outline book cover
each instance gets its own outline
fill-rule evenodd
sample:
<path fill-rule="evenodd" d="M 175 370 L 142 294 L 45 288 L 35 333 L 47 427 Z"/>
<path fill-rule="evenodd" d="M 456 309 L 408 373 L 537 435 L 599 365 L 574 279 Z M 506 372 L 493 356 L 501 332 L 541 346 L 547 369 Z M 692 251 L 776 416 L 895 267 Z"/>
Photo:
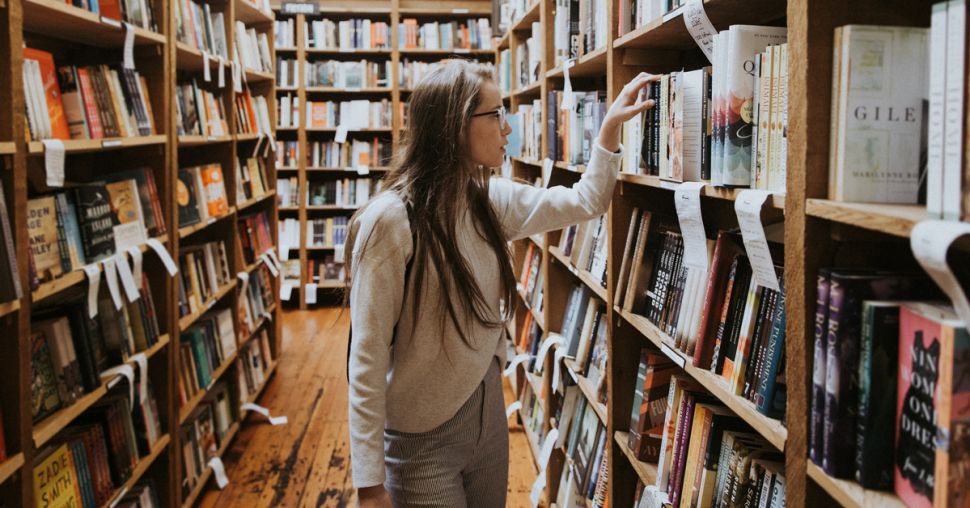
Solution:
<path fill-rule="evenodd" d="M 124 179 L 111 182 L 105 184 L 105 188 L 108 193 L 111 205 L 117 224 L 113 229 L 115 248 L 118 252 L 143 244 L 147 240 L 144 216 L 141 206 L 141 200 L 136 181 L 132 179 Z"/>
<path fill-rule="evenodd" d="M 115 253 L 114 227 L 118 225 L 117 218 L 113 212 L 109 195 L 103 184 L 92 183 L 79 186 L 74 188 L 74 194 L 81 231 L 85 257 L 89 263 L 99 261 Z"/>
<path fill-rule="evenodd" d="M 61 402 L 58 392 L 57 376 L 54 369 L 51 352 L 48 343 L 48 339 L 42 332 L 36 331 L 31 335 L 31 379 L 32 419 L 35 423 L 60 408 Z"/>
<path fill-rule="evenodd" d="M 35 506 L 50 508 L 72 508 L 81 506 L 82 501 L 78 479 L 72 453 L 67 444 L 62 444 L 45 455 L 41 454 L 42 458 L 33 470 Z"/>
<path fill-rule="evenodd" d="M 27 200 L 27 226 L 30 243 L 30 253 L 37 279 L 42 282 L 52 280 L 64 274 L 61 258 L 57 218 L 56 197 L 49 195 Z"/>
<path fill-rule="evenodd" d="M 220 164 L 210 164 L 200 168 L 202 184 L 205 192 L 207 210 L 210 217 L 219 217 L 228 213 L 229 207 L 222 170 Z"/>
<path fill-rule="evenodd" d="M 40 70 L 41 84 L 46 100 L 52 138 L 66 140 L 71 139 L 71 135 L 59 85 L 57 70 L 54 64 L 54 59 L 52 53 L 26 47 L 23 50 L 23 57 L 37 62 Z"/>
<path fill-rule="evenodd" d="M 197 197 L 196 180 L 194 174 L 186 168 L 180 168 L 178 172 L 178 180 L 176 183 L 176 200 L 178 207 L 178 219 L 180 228 L 199 223 L 201 219 Z"/>

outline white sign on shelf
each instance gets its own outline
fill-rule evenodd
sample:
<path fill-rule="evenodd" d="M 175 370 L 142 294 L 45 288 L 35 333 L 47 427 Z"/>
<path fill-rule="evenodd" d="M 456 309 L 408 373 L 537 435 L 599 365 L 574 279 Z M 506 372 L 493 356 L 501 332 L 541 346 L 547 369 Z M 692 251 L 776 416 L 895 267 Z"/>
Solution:
<path fill-rule="evenodd" d="M 135 69 L 133 50 L 134 51 L 135 28 L 131 25 L 125 22 L 124 26 L 125 32 L 125 37 L 123 49 L 123 67 L 126 69 Z"/>
<path fill-rule="evenodd" d="M 229 480 L 226 474 L 223 462 L 220 457 L 213 457 L 209 460 L 208 464 L 211 468 L 218 487 L 220 490 L 225 488 L 229 484 Z"/>
<path fill-rule="evenodd" d="M 108 258 L 101 261 L 104 268 L 104 273 L 110 295 L 116 310 L 120 310 L 124 301 L 121 300 L 120 287 L 119 289 L 117 270 L 114 258 Z"/>
<path fill-rule="evenodd" d="M 224 61 L 220 55 L 217 61 L 218 74 L 217 81 L 218 86 L 220 89 L 225 87 L 225 66 Z"/>
<path fill-rule="evenodd" d="M 571 59 L 568 59 L 563 62 L 564 84 L 564 89 L 561 104 L 561 110 L 573 110 L 576 106 L 575 94 L 573 92 L 571 81 L 569 73 L 569 69 L 575 65 L 575 60 Z"/>
<path fill-rule="evenodd" d="M 685 265 L 705 270 L 709 267 L 707 240 L 701 212 L 700 192 L 705 182 L 682 182 L 675 191 L 674 196 L 676 210 L 684 243 L 684 256 L 683 261 Z"/>
<path fill-rule="evenodd" d="M 547 188 L 551 185 L 549 183 L 554 165 L 554 161 L 549 158 L 544 158 L 543 163 L 543 182 L 545 187 Z"/>
<path fill-rule="evenodd" d="M 266 417 L 271 425 L 276 426 L 288 423 L 288 419 L 287 416 L 282 416 L 274 417 L 267 408 L 256 404 L 247 402 L 247 403 L 242 404 L 240 409 L 243 411 L 253 411 Z"/>
<path fill-rule="evenodd" d="M 504 377 L 509 377 L 514 373 L 517 366 L 518 365 L 526 361 L 530 358 L 528 354 L 519 354 L 512 358 L 508 366 L 503 372 Z"/>
<path fill-rule="evenodd" d="M 714 36 L 717 32 L 705 12 L 702 0 L 690 0 L 684 7 L 684 22 L 688 31 L 711 63 L 713 63 L 714 43 Z"/>
<path fill-rule="evenodd" d="M 44 157 L 46 176 L 46 184 L 50 187 L 63 187 L 64 183 L 65 165 L 65 147 L 63 141 L 59 139 L 46 139 L 41 141 L 44 147 Z"/>
<path fill-rule="evenodd" d="M 930 276 L 950 299 L 959 318 L 963 321 L 965 326 L 970 326 L 970 303 L 964 290 L 947 262 L 947 253 L 952 243 L 964 235 L 970 235 L 970 223 L 938 220 L 927 220 L 916 224 L 911 233 L 911 248 L 917 260 Z"/>
<path fill-rule="evenodd" d="M 152 238 L 147 240 L 147 245 L 153 249 L 162 262 L 171 277 L 175 275 L 178 271 L 178 268 L 171 256 L 163 244 L 158 239 Z"/>
<path fill-rule="evenodd" d="M 129 390 L 129 410 L 134 410 L 134 381 L 135 375 L 132 365 L 125 363 L 127 364 L 118 365 L 101 372 L 100 377 L 113 377 L 113 379 L 107 383 L 107 389 L 110 390 L 119 383 L 122 376 L 128 380 Z"/>
<path fill-rule="evenodd" d="M 210 57 L 207 51 L 202 51 L 203 61 L 203 80 L 206 82 L 210 82 L 211 80 Z"/>
<path fill-rule="evenodd" d="M 335 139 L 335 143 L 345 143 L 347 138 L 348 130 L 347 125 L 339 125 L 336 130 Z"/>
<path fill-rule="evenodd" d="M 138 366 L 139 372 L 139 401 L 144 402 L 148 400 L 148 359 L 144 352 L 141 352 L 129 357 L 129 361 Z"/>
<path fill-rule="evenodd" d="M 514 412 L 519 410 L 522 406 L 521 400 L 517 400 L 506 407 L 506 419 L 512 416 Z"/>
<path fill-rule="evenodd" d="M 104 24 L 120 29 L 122 28 L 121 20 L 117 20 L 103 16 L 101 16 L 100 21 Z"/>
<path fill-rule="evenodd" d="M 281 301 L 290 301 L 295 284 L 291 282 L 284 282 L 280 287 L 280 297 Z"/>
<path fill-rule="evenodd" d="M 315 283 L 307 283 L 304 287 L 305 293 L 304 300 L 306 304 L 311 305 L 317 303 L 317 291 L 318 285 Z"/>
<path fill-rule="evenodd" d="M 761 216 L 762 206 L 771 193 L 767 190 L 745 189 L 740 192 L 736 198 L 735 205 L 738 221 L 742 234 L 745 250 L 751 265 L 752 273 L 757 284 L 775 291 L 780 290 L 777 276 L 768 246 Z"/>
<path fill-rule="evenodd" d="M 140 298 L 140 294 L 136 285 L 124 251 L 122 251 L 113 256 L 119 277 L 120 277 L 125 294 L 129 302 L 135 302 Z"/>
<path fill-rule="evenodd" d="M 132 262 L 132 274 L 136 286 L 139 290 L 142 289 L 143 277 L 143 256 L 141 251 L 138 247 L 134 246 L 129 248 L 125 251 L 131 256 Z"/>
<path fill-rule="evenodd" d="M 89 284 L 88 291 L 88 317 L 94 319 L 98 314 L 98 294 L 100 286 L 101 276 L 101 271 L 99 263 L 93 263 L 83 267 L 84 272 L 86 273 Z"/>

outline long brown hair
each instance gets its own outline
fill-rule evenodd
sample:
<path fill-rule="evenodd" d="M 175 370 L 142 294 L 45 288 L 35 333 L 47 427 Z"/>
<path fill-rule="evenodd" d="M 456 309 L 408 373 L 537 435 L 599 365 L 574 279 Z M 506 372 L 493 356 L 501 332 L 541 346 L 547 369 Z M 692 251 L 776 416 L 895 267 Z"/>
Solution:
<path fill-rule="evenodd" d="M 515 294 L 515 282 L 507 239 L 489 199 L 489 171 L 471 162 L 467 156 L 467 133 L 472 114 L 479 105 L 481 85 L 493 79 L 490 70 L 480 64 L 456 59 L 446 61 L 420 81 L 411 94 L 409 122 L 403 135 L 403 148 L 395 154 L 391 170 L 384 180 L 384 192 L 394 192 L 410 208 L 410 227 L 415 240 L 412 262 L 413 282 L 408 292 L 413 298 L 413 323 L 417 322 L 428 267 L 433 267 L 445 301 L 444 312 L 438 311 L 443 324 L 447 313 L 466 345 L 474 347 L 459 316 L 473 316 L 482 326 L 501 327 L 509 317 Z M 490 245 L 498 260 L 502 293 L 506 303 L 504 315 L 494 318 L 489 311 L 489 305 L 474 277 L 472 267 L 457 245 L 458 229 L 466 209 L 471 213 L 476 232 Z M 356 234 L 356 222 L 366 205 L 351 218 L 346 251 L 352 253 Z M 352 274 L 350 263 L 352 254 L 347 254 L 347 269 Z"/>

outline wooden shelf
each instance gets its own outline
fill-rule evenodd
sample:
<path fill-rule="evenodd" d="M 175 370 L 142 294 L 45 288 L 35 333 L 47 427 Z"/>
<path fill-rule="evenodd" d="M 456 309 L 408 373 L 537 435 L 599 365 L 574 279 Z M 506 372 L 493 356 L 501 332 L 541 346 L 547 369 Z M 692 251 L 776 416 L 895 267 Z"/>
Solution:
<path fill-rule="evenodd" d="M 259 139 L 259 133 L 240 133 L 238 134 L 234 134 L 233 137 L 237 142 L 242 142 L 253 141 Z"/>
<path fill-rule="evenodd" d="M 305 247 L 307 251 L 330 251 L 336 249 L 332 246 L 323 246 L 313 245 L 309 245 Z"/>
<path fill-rule="evenodd" d="M 407 48 L 399 50 L 400 56 L 440 56 L 461 55 L 484 56 L 494 56 L 494 49 L 468 49 L 462 48 L 442 49 Z"/>
<path fill-rule="evenodd" d="M 450 17 L 448 16 L 462 17 L 491 16 L 491 10 L 482 8 L 476 6 L 468 8 L 400 8 L 399 13 L 401 17 L 410 16 L 423 16 Z"/>
<path fill-rule="evenodd" d="M 307 167 L 306 172 L 319 173 L 357 173 L 356 168 L 346 167 Z M 378 166 L 376 167 L 369 167 L 369 172 L 383 172 L 390 171 L 392 168 L 388 166 Z M 299 168 L 277 168 L 284 170 L 295 170 Z"/>
<path fill-rule="evenodd" d="M 691 50 L 696 49 L 696 44 L 686 28 L 682 14 L 683 6 L 647 23 L 616 39 L 613 44 L 616 49 L 668 49 Z M 765 24 L 785 17 L 788 3 L 783 0 L 704 0 L 704 10 L 716 30 L 726 30 L 730 24 Z"/>
<path fill-rule="evenodd" d="M 268 12 L 263 11 L 258 8 L 252 3 L 246 0 L 234 0 L 235 16 L 235 21 L 242 21 L 246 26 L 255 25 L 261 25 L 270 24 L 274 21 L 275 17 L 272 11 Z"/>
<path fill-rule="evenodd" d="M 325 280 L 317 283 L 317 289 L 340 289 L 345 288 L 345 282 L 333 280 Z"/>
<path fill-rule="evenodd" d="M 163 434 L 158 440 L 148 455 L 140 459 L 129 477 L 122 486 L 114 491 L 110 497 L 111 501 L 106 506 L 113 506 L 137 484 L 159 456 L 166 450 L 171 441 L 169 434 Z"/>
<path fill-rule="evenodd" d="M 167 136 L 163 135 L 153 135 L 149 136 L 136 136 L 125 138 L 115 138 L 72 140 L 64 140 L 65 152 L 69 154 L 74 153 L 99 152 L 107 150 L 144 146 L 165 144 L 167 140 Z M 41 141 L 30 141 L 28 148 L 28 152 L 32 155 L 41 155 L 45 152 Z"/>
<path fill-rule="evenodd" d="M 192 235 L 209 227 L 210 226 L 227 218 L 232 217 L 235 211 L 235 207 L 229 207 L 228 213 L 218 217 L 211 217 L 196 224 L 179 228 L 179 238 L 184 239 Z"/>
<path fill-rule="evenodd" d="M 354 211 L 358 209 L 358 207 L 354 206 L 328 205 L 308 205 L 305 207 L 307 211 Z"/>
<path fill-rule="evenodd" d="M 8 155 L 16 153 L 16 144 L 12 142 L 0 142 L 0 155 Z"/>
<path fill-rule="evenodd" d="M 510 47 L 510 38 L 512 31 L 508 30 L 503 35 L 500 39 L 497 44 L 497 50 L 499 51 L 511 48 Z"/>
<path fill-rule="evenodd" d="M 248 82 L 273 82 L 276 78 L 274 72 L 263 72 L 250 69 L 246 68 L 245 71 L 245 80 Z M 236 0 L 239 1 L 245 1 L 243 0 Z"/>
<path fill-rule="evenodd" d="M 826 474 L 824 470 L 809 460 L 807 466 L 807 474 L 831 496 L 843 506 L 847 508 L 903 508 L 907 506 L 892 492 L 864 489 L 854 481 L 835 479 Z"/>
<path fill-rule="evenodd" d="M 914 226 L 919 222 L 929 218 L 924 205 L 901 205 L 885 204 L 851 203 L 840 202 L 821 199 L 806 199 L 806 214 L 815 217 L 904 238 L 908 238 Z"/>
<path fill-rule="evenodd" d="M 0 484 L 2 484 L 8 479 L 18 472 L 25 462 L 24 453 L 18 453 L 5 459 L 0 465 Z"/>
<path fill-rule="evenodd" d="M 306 48 L 305 52 L 307 56 L 325 55 L 329 56 L 340 55 L 345 55 L 350 57 L 369 56 L 385 56 L 390 57 L 392 53 L 391 48 L 378 48 L 370 49 L 356 48 L 348 50 L 346 49 L 342 50 L 337 48 Z"/>
<path fill-rule="evenodd" d="M 281 86 L 277 86 L 275 89 L 277 93 L 296 93 L 299 91 L 299 87 L 295 86 L 287 86 L 285 87 Z"/>
<path fill-rule="evenodd" d="M 586 170 L 586 166 L 581 164 L 577 165 L 568 163 L 563 161 L 554 161 L 554 167 L 560 169 L 568 171 L 574 173 L 583 174 Z"/>
<path fill-rule="evenodd" d="M 552 256 L 570 272 L 592 291 L 603 302 L 607 302 L 607 290 L 598 283 L 589 272 L 579 269 L 572 265 L 570 259 L 562 254 L 558 246 L 550 246 L 549 251 Z"/>
<path fill-rule="evenodd" d="M 251 199 L 236 206 L 237 213 L 245 210 L 251 207 L 255 206 L 268 200 L 275 197 L 276 193 L 276 189 L 271 189 L 270 191 L 258 197 Z"/>
<path fill-rule="evenodd" d="M 379 127 L 377 128 L 368 128 L 348 129 L 348 133 L 391 133 L 393 128 L 387 127 Z M 306 128 L 307 133 L 336 133 L 337 129 L 336 127 L 319 127 L 315 128 Z"/>
<path fill-rule="evenodd" d="M 637 474 L 642 483 L 646 485 L 655 485 L 657 477 L 657 464 L 646 463 L 638 460 L 629 448 L 627 442 L 627 433 L 623 431 L 615 431 L 614 436 L 615 441 L 625 457 Z"/>
<path fill-rule="evenodd" d="M 294 53 L 298 51 L 298 48 L 294 46 L 295 47 L 290 47 L 276 46 L 274 49 L 276 53 L 289 53 L 294 52 Z"/>
<path fill-rule="evenodd" d="M 543 162 L 539 160 L 535 160 L 521 157 L 512 157 L 513 161 L 528 165 L 537 167 L 542 168 Z"/>
<path fill-rule="evenodd" d="M 14 300 L 0 304 L 0 317 L 3 317 L 9 314 L 11 314 L 17 311 L 21 308 L 21 303 L 19 299 L 18 300 Z"/>
<path fill-rule="evenodd" d="M 189 508 L 194 506 L 196 500 L 203 490 L 212 474 L 212 469 L 207 465 L 200 476 L 196 479 L 196 483 L 182 504 L 182 508 Z M 216 454 L 217 457 L 224 457 L 229 445 L 238 433 L 240 426 L 240 422 L 234 422 L 227 430 L 226 434 L 222 437 L 220 446 Z"/>
<path fill-rule="evenodd" d="M 202 51 L 183 42 L 176 42 L 176 70 L 181 71 L 186 71 L 194 73 L 204 73 L 205 61 L 205 57 Z M 209 54 L 209 65 L 212 82 L 217 83 L 219 68 L 220 64 L 228 68 L 228 61 L 221 63 L 217 56 L 213 54 Z M 226 76 L 226 84 L 230 80 Z M 232 72 L 227 69 L 222 72 Z"/>
<path fill-rule="evenodd" d="M 101 384 L 94 390 L 82 396 L 72 404 L 62 408 L 33 425 L 32 437 L 36 448 L 40 448 L 52 438 L 105 396 L 109 390 L 109 385 L 120 376 L 101 377 Z M 162 335 L 157 343 L 144 351 L 146 357 L 150 358 L 169 344 L 169 335 Z"/>
<path fill-rule="evenodd" d="M 511 27 L 507 33 L 525 31 L 531 32 L 532 23 L 540 21 L 540 19 L 542 0 L 532 0 L 531 5 L 527 6 L 525 12 L 519 17 L 512 22 Z"/>
<path fill-rule="evenodd" d="M 297 212 L 301 209 L 297 206 L 280 206 L 279 208 L 278 206 L 278 211 L 283 212 Z"/>
<path fill-rule="evenodd" d="M 625 173 L 621 173 L 617 176 L 619 181 L 649 187 L 669 190 L 674 192 L 680 183 L 663 180 L 656 176 L 640 175 Z M 701 196 L 734 201 L 739 193 L 745 189 L 721 187 L 715 187 L 711 185 L 705 185 L 701 191 Z M 785 207 L 785 194 L 772 194 L 766 204 L 766 206 L 784 211 Z"/>
<path fill-rule="evenodd" d="M 231 354 L 212 372 L 210 384 L 205 387 L 201 387 L 198 392 L 191 397 L 185 404 L 179 408 L 179 424 L 183 425 L 191 414 L 205 398 L 210 390 L 222 376 L 233 364 L 238 356 L 238 350 Z"/>
<path fill-rule="evenodd" d="M 779 450 L 783 450 L 787 439 L 787 430 L 780 421 L 769 418 L 758 411 L 752 403 L 746 399 L 731 393 L 726 383 L 718 376 L 705 369 L 699 368 L 694 366 L 690 357 L 673 349 L 671 338 L 642 316 L 637 315 L 617 308 L 613 309 L 628 323 L 675 362 L 682 366 L 684 371 L 747 423 L 773 446 Z"/>
<path fill-rule="evenodd" d="M 526 86 L 522 88 L 517 89 L 513 89 L 511 95 L 514 97 L 520 97 L 537 96 L 541 95 L 542 80 L 537 80 L 537 81 Z"/>
<path fill-rule="evenodd" d="M 593 77 L 598 77 L 605 76 L 607 69 L 607 61 L 608 47 L 602 47 L 577 59 L 573 67 L 569 69 L 570 78 Z M 561 65 L 547 72 L 545 77 L 552 78 L 563 78 L 565 73 Z"/>
<path fill-rule="evenodd" d="M 232 141 L 232 137 L 228 135 L 220 136 L 186 135 L 180 135 L 178 138 L 178 142 L 179 148 L 186 147 L 191 147 L 205 145 L 210 145 L 222 143 L 227 143 Z"/>
<path fill-rule="evenodd" d="M 202 305 L 200 309 L 195 312 L 179 318 L 179 331 L 181 332 L 186 330 L 191 326 L 203 315 L 214 307 L 216 303 L 222 299 L 236 287 L 236 279 L 232 279 L 230 282 L 224 285 L 210 298 Z"/>
<path fill-rule="evenodd" d="M 37 302 L 57 294 L 86 280 L 86 276 L 84 270 L 75 270 L 48 282 L 41 283 L 36 290 L 32 291 L 31 298 L 32 302 Z M 156 238 L 163 245 L 167 242 L 168 236 L 164 235 Z M 144 254 L 150 247 L 146 244 L 139 245 L 139 250 Z"/>
<path fill-rule="evenodd" d="M 123 47 L 125 36 L 123 25 L 116 21 L 103 22 L 100 16 L 87 10 L 54 0 L 22 0 L 24 31 L 51 35 L 57 38 L 96 47 L 119 48 Z M 167 39 L 164 35 L 139 28 L 135 28 L 135 45 L 164 45 Z"/>
<path fill-rule="evenodd" d="M 272 376 L 277 368 L 279 361 L 277 360 L 271 363 L 267 369 L 263 372 L 264 381 L 246 401 L 250 403 L 256 403 L 261 395 L 269 384 Z"/>
<path fill-rule="evenodd" d="M 608 421 L 607 408 L 605 404 L 599 402 L 596 388 L 589 379 L 582 375 L 578 374 L 578 367 L 573 359 L 568 358 L 564 358 L 563 361 L 568 372 L 575 382 L 586 399 L 588 403 L 592 405 L 594 411 L 604 426 L 606 426 Z M 607 376 L 608 371 L 602 373 Z"/>
<path fill-rule="evenodd" d="M 391 93 L 393 89 L 389 87 L 345 87 L 341 88 L 328 86 L 317 86 L 309 87 L 309 86 L 304 89 L 308 93 L 319 93 L 342 94 L 387 94 Z"/>

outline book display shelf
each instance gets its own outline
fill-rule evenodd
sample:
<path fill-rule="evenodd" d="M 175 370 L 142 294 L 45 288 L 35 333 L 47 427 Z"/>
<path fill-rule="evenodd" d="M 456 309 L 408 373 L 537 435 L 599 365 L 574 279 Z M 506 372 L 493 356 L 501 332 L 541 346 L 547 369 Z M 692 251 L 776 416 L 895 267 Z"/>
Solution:
<path fill-rule="evenodd" d="M 427 49 L 418 46 L 418 28 L 430 23 L 464 25 L 470 20 L 490 19 L 493 4 L 486 0 L 439 1 L 425 0 L 361 0 L 350 7 L 344 2 L 325 0 L 314 3 L 318 10 L 311 14 L 286 14 L 277 9 L 277 31 L 287 43 L 277 40 L 277 101 L 281 113 L 278 131 L 282 236 L 281 244 L 289 247 L 288 261 L 284 261 L 283 298 L 302 309 L 332 300 L 346 284 L 341 278 L 347 220 L 377 189 L 403 134 L 411 85 L 425 72 L 414 69 L 453 56 L 491 63 L 495 54 L 492 49 L 476 49 L 479 44 L 446 43 L 447 32 L 435 30 L 435 47 L 448 47 L 452 49 Z M 345 136 L 346 142 L 337 144 L 336 138 Z"/>
<path fill-rule="evenodd" d="M 240 404 L 256 401 L 275 369 L 280 345 L 277 268 L 268 253 L 277 243 L 274 139 L 273 12 L 246 0 L 102 2 L 91 10 L 55 0 L 30 0 L 1 3 L 0 159 L 4 223 L 5 301 L 0 304 L 0 341 L 5 369 L 0 388 L 0 497 L 4 506 L 35 506 L 42 499 L 108 507 L 136 497 L 153 498 L 158 507 L 192 506 L 212 475 L 210 460 L 221 456 L 247 416 Z M 262 51 L 270 67 L 252 68 L 246 64 Z M 262 111 L 254 111 L 254 97 L 263 97 Z"/>
<path fill-rule="evenodd" d="M 528 355 L 513 377 L 522 406 L 519 412 L 545 484 L 538 496 L 545 507 L 562 500 L 568 469 L 588 470 L 596 454 L 582 458 L 568 450 L 570 437 L 562 438 L 546 462 L 540 455 L 546 437 L 565 417 L 563 385 L 575 385 L 603 430 L 594 434 L 594 423 L 580 431 L 579 448 L 587 431 L 605 445 L 606 492 L 587 484 L 577 504 L 619 506 L 634 506 L 644 486 L 658 485 L 658 463 L 638 460 L 628 444 L 638 374 L 643 347 L 674 364 L 675 375 L 690 382 L 707 401 L 737 418 L 765 447 L 763 454 L 780 467 L 773 475 L 784 478 L 784 501 L 787 506 L 823 506 L 833 502 L 846 507 L 906 506 L 892 490 L 865 489 L 853 479 L 835 479 L 808 459 L 812 406 L 813 347 L 816 331 L 816 278 L 821 267 L 837 266 L 925 273 L 913 257 L 909 239 L 915 224 L 929 217 L 925 206 L 842 202 L 829 199 L 829 151 L 832 116 L 833 34 L 837 27 L 852 24 L 929 27 L 932 2 L 851 2 L 792 0 L 704 0 L 703 9 L 717 32 L 738 24 L 787 27 L 787 177 L 784 184 L 769 195 L 759 214 L 774 248 L 772 258 L 784 287 L 783 352 L 782 373 L 788 394 L 781 413 L 770 418 L 705 365 L 698 367 L 666 329 L 624 305 L 629 269 L 623 266 L 636 209 L 673 218 L 673 229 L 679 229 L 674 194 L 679 184 L 626 167 L 619 177 L 610 209 L 604 221 L 607 259 L 603 279 L 576 265 L 576 255 L 562 252 L 567 229 L 513 242 L 513 260 L 520 283 L 514 320 L 509 329 L 516 355 Z M 556 56 L 557 8 L 570 2 L 540 0 L 510 2 L 519 6 L 495 50 L 505 104 L 512 114 L 525 111 L 523 124 L 539 125 L 538 145 L 532 146 L 526 133 L 522 156 L 511 157 L 503 173 L 534 185 L 571 185 L 581 178 L 586 166 L 550 155 L 550 130 L 559 112 L 549 93 L 564 90 L 566 70 Z M 711 65 L 685 26 L 686 2 L 652 2 L 670 8 L 620 34 L 621 18 L 642 2 L 607 0 L 597 12 L 607 16 L 605 43 L 578 54 L 568 71 L 572 91 L 600 93 L 607 108 L 627 83 L 640 72 L 661 74 L 695 70 Z M 606 378 L 600 383 L 586 379 L 591 370 L 557 354 L 557 347 L 536 348 L 547 339 L 566 335 L 571 293 L 577 286 L 601 303 L 608 330 Z M 735 205 L 743 188 L 708 185 L 700 190 L 700 208 L 710 249 L 719 232 L 739 229 Z M 968 261 L 965 249 L 950 252 L 951 267 Z M 538 79 L 519 75 L 531 71 Z M 838 431 L 856 434 L 855 427 Z"/>

